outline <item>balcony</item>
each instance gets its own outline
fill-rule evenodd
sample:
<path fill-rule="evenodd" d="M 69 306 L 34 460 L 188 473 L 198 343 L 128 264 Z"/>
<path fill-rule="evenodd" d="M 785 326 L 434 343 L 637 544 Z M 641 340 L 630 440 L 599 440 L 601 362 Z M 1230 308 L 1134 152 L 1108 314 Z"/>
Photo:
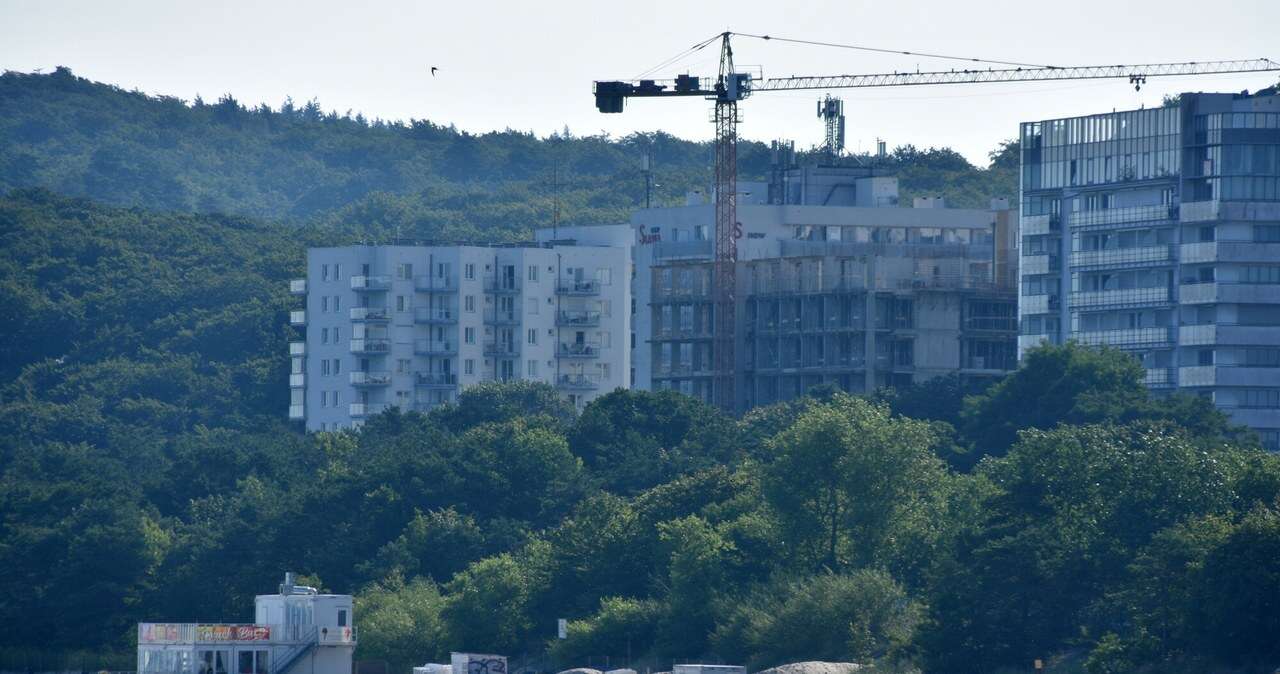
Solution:
<path fill-rule="evenodd" d="M 1021 262 L 1021 273 L 1025 275 L 1040 275 L 1049 273 L 1050 269 L 1050 256 L 1046 254 L 1039 254 L 1031 255 L 1022 255 Z"/>
<path fill-rule="evenodd" d="M 349 381 L 352 386 L 359 387 L 378 387 L 390 385 L 392 378 L 391 373 L 386 371 L 353 371 L 349 373 Z"/>
<path fill-rule="evenodd" d="M 1071 293 L 1070 300 L 1072 309 L 1112 306 L 1119 307 L 1158 304 L 1167 304 L 1170 300 L 1169 288 L 1161 287 L 1141 288 L 1075 292 Z"/>
<path fill-rule="evenodd" d="M 507 310 L 491 308 L 486 310 L 484 314 L 484 323 L 490 325 L 518 325 L 521 320 L 520 313 L 516 310 Z"/>
<path fill-rule="evenodd" d="M 415 384 L 420 387 L 427 388 L 454 388 L 457 384 L 457 375 L 453 373 L 438 373 L 418 372 L 415 376 Z"/>
<path fill-rule="evenodd" d="M 1074 267 L 1098 267 L 1115 265 L 1128 267 L 1132 266 L 1168 263 L 1173 260 L 1172 245 L 1151 246 L 1121 249 L 1088 251 L 1078 251 L 1071 253 L 1070 263 Z"/>
<path fill-rule="evenodd" d="M 560 358 L 571 359 L 587 359 L 599 357 L 600 349 L 599 344 L 593 343 L 578 343 L 562 343 L 558 344 L 556 355 Z"/>
<path fill-rule="evenodd" d="M 499 341 L 495 342 L 485 342 L 483 354 L 490 357 L 511 358 L 518 356 L 519 352 L 519 343 L 512 341 Z"/>
<path fill-rule="evenodd" d="M 1139 223 L 1164 222 L 1178 219 L 1176 209 L 1167 205 L 1150 205 L 1072 212 L 1069 216 L 1072 229 L 1102 229 Z"/>
<path fill-rule="evenodd" d="M 289 405 L 288 418 L 291 420 L 301 420 L 305 419 L 305 407 L 302 405 Z"/>
<path fill-rule="evenodd" d="M 307 292 L 307 283 L 306 279 L 294 279 L 289 281 L 289 292 L 293 295 L 305 295 Z"/>
<path fill-rule="evenodd" d="M 291 341 L 289 344 L 289 356 L 304 356 L 306 353 L 306 343 L 303 341 Z"/>
<path fill-rule="evenodd" d="M 600 312 L 596 311 L 560 311 L 557 315 L 556 325 L 564 327 L 594 327 L 599 325 L 601 316 Z"/>
<path fill-rule="evenodd" d="M 1174 337 L 1172 328 L 1166 327 L 1149 327 L 1141 328 L 1075 332 L 1071 337 L 1085 345 L 1124 345 L 1128 346 L 1149 345 L 1153 346 L 1172 343 Z"/>
<path fill-rule="evenodd" d="M 442 308 L 419 307 L 414 309 L 414 322 L 420 324 L 452 324 L 457 322 L 458 318 L 456 314 L 452 309 Z"/>
<path fill-rule="evenodd" d="M 391 342 L 389 338 L 364 338 L 350 340 L 350 352 L 354 354 L 384 354 L 390 351 Z"/>
<path fill-rule="evenodd" d="M 457 345 L 449 341 L 443 341 L 424 339 L 415 340 L 414 349 L 414 353 L 418 355 L 437 357 L 442 357 L 455 355 L 457 351 Z"/>
<path fill-rule="evenodd" d="M 1144 384 L 1151 388 L 1170 388 L 1176 385 L 1176 371 L 1172 368 L 1145 369 Z"/>
<path fill-rule="evenodd" d="M 1179 368 L 1178 381 L 1183 387 L 1212 386 L 1257 387 L 1271 387 L 1280 386 L 1280 368 L 1268 367 L 1252 367 L 1218 363 L 1214 365 L 1185 367 Z"/>
<path fill-rule="evenodd" d="M 1179 345 L 1184 346 L 1217 345 L 1251 345 L 1280 344 L 1280 326 L 1259 326 L 1219 323 L 1204 325 L 1184 325 L 1179 328 Z"/>
<path fill-rule="evenodd" d="M 385 411 L 391 407 L 389 403 L 351 403 L 349 406 L 349 416 L 356 418 L 360 418 L 375 415 Z"/>
<path fill-rule="evenodd" d="M 305 387 L 305 373 L 291 373 L 289 377 L 289 384 L 290 388 L 301 388 Z"/>
<path fill-rule="evenodd" d="M 1049 214 L 1043 214 L 1045 215 L 1023 216 L 1020 223 L 1021 234 L 1025 236 L 1049 234 L 1052 231 L 1056 231 L 1060 229 L 1060 225 L 1056 227 L 1051 225 L 1051 219 L 1057 217 Z"/>
<path fill-rule="evenodd" d="M 290 325 L 296 327 L 301 327 L 306 325 L 306 310 L 294 310 L 290 312 Z"/>
<path fill-rule="evenodd" d="M 1280 303 L 1280 284 L 1251 284 L 1220 282 L 1184 284 L 1180 287 L 1179 296 L 1181 304 L 1228 303 L 1271 304 Z"/>
<path fill-rule="evenodd" d="M 457 285 L 451 276 L 442 276 L 419 275 L 414 278 L 415 289 L 417 292 L 432 293 L 447 293 L 457 291 Z"/>
<path fill-rule="evenodd" d="M 351 290 L 359 292 L 376 292 L 385 291 L 390 288 L 391 282 L 390 277 L 384 276 L 353 276 L 350 279 Z"/>
<path fill-rule="evenodd" d="M 584 391 L 595 390 L 599 388 L 599 378 L 593 375 L 579 374 L 562 374 L 557 377 L 556 383 L 558 387 L 568 390 L 582 390 Z"/>
<path fill-rule="evenodd" d="M 390 315 L 388 309 L 384 307 L 354 307 L 349 310 L 349 317 L 352 322 L 385 322 L 389 320 Z"/>
<path fill-rule="evenodd" d="M 594 296 L 599 294 L 601 289 L 600 283 L 595 280 L 560 279 L 557 283 L 556 288 L 557 294 L 571 296 Z"/>
<path fill-rule="evenodd" d="M 490 293 L 499 294 L 516 294 L 520 293 L 521 289 L 519 280 L 514 278 L 498 278 L 490 277 L 485 279 L 485 291 Z"/>

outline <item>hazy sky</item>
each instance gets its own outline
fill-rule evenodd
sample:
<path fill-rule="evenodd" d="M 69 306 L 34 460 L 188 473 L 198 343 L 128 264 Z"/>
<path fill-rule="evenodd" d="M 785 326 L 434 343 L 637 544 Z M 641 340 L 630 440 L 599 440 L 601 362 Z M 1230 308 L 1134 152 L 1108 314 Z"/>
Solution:
<path fill-rule="evenodd" d="M 149 93 L 213 100 L 227 91 L 246 104 L 317 98 L 323 107 L 391 119 L 423 118 L 473 131 L 511 128 L 545 134 L 568 126 L 576 135 L 661 129 L 689 139 L 710 139 L 709 104 L 699 99 L 634 101 L 622 115 L 597 114 L 590 91 L 592 80 L 630 78 L 722 30 L 1055 65 L 1073 65 L 1280 57 L 1280 0 L 1128 0 L 1051 2 L 775 1 L 521 2 L 497 0 L 463 2 L 314 0 L 308 2 L 140 0 L 128 1 L 0 0 L 0 68 L 28 72 L 64 64 L 83 77 Z M 877 136 L 895 145 L 952 146 L 977 163 L 999 140 L 1016 136 L 1017 122 L 1158 104 L 1165 92 L 1255 89 L 1278 81 L 1274 74 L 1152 79 L 1140 93 L 1121 80 L 844 90 L 849 149 L 871 149 Z M 953 67 L 951 62 L 741 39 L 735 49 L 739 66 L 755 66 L 765 75 L 866 73 Z M 791 138 L 808 147 L 822 136 L 814 105 L 821 92 L 760 93 L 743 104 L 742 136 L 755 139 Z M 709 48 L 659 75 L 714 73 L 718 54 Z"/>

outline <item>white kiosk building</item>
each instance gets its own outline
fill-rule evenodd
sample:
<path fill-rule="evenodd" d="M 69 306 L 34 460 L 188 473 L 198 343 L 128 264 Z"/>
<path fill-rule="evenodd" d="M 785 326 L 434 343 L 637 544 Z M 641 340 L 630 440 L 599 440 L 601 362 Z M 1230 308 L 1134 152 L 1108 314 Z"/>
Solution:
<path fill-rule="evenodd" d="M 296 585 L 294 573 L 287 573 L 278 594 L 260 595 L 255 598 L 255 618 L 253 623 L 139 623 L 137 674 L 285 674 L 289 672 L 312 674 L 351 674 L 356 632 L 353 622 L 353 604 L 351 595 L 319 594 L 315 588 Z"/>

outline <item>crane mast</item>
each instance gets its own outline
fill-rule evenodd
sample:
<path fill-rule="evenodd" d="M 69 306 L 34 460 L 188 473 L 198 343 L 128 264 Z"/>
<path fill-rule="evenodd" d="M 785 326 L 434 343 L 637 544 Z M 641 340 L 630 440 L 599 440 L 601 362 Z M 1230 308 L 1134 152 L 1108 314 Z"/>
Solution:
<path fill-rule="evenodd" d="M 733 411 L 737 406 L 736 385 L 735 335 L 737 239 L 742 235 L 742 227 L 737 218 L 737 144 L 738 102 L 755 92 L 822 89 L 1094 79 L 1126 79 L 1139 90 L 1149 77 L 1280 71 L 1280 63 L 1264 58 L 1246 60 L 1067 67 L 1041 66 L 849 75 L 793 76 L 754 81 L 751 74 L 735 72 L 729 31 L 693 47 L 693 52 L 721 39 L 721 50 L 718 76 L 711 78 L 681 74 L 673 80 L 598 81 L 593 84 L 597 109 L 604 113 L 621 113 L 628 98 L 684 97 L 695 96 L 714 101 L 715 147 L 715 242 L 713 268 L 713 402 L 725 410 Z M 827 149 L 843 145 L 843 110 L 832 107 L 828 116 Z M 766 39 L 770 36 L 743 36 Z M 840 129 L 833 124 L 838 117 Z"/>

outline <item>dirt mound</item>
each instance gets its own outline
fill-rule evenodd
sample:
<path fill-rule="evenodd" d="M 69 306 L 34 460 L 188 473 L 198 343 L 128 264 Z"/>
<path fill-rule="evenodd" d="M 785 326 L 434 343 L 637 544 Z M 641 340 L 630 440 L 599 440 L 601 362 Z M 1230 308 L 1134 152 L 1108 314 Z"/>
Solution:
<path fill-rule="evenodd" d="M 854 663 L 808 661 L 806 662 L 790 663 L 763 670 L 755 674 L 852 674 L 856 672 L 870 670 L 866 666 Z"/>

